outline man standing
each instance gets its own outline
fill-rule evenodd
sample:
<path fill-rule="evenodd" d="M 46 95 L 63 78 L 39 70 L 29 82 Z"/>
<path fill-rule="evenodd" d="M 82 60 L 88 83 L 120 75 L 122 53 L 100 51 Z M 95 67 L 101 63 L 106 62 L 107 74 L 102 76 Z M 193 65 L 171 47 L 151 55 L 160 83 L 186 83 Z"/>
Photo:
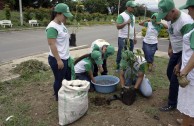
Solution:
<path fill-rule="evenodd" d="M 133 51 L 134 45 L 135 43 L 136 45 L 137 39 L 136 41 L 135 29 L 134 24 L 135 26 L 135 16 L 133 14 L 134 10 L 135 9 L 133 8 L 137 6 L 138 5 L 133 2 L 135 1 L 128 1 L 126 4 L 126 10 L 119 15 L 116 22 L 117 22 L 116 27 L 117 25 L 118 33 L 118 49 L 116 62 L 117 64 L 117 70 L 119 69 L 119 65 L 121 60 L 121 54 L 122 50 L 124 47 L 126 43 L 125 42 L 128 37 L 129 37 L 130 41 L 130 51 Z"/>
<path fill-rule="evenodd" d="M 182 12 L 175 8 L 174 1 L 172 0 L 161 0 L 158 5 L 160 11 L 158 14 L 158 18 L 161 19 L 168 21 L 168 29 L 170 40 L 168 51 L 168 54 L 170 58 L 169 61 L 167 69 L 167 76 L 170 82 L 169 91 L 168 101 L 168 105 L 160 108 L 161 111 L 169 111 L 175 109 L 177 105 L 178 89 L 179 86 L 176 74 L 175 73 L 180 71 L 180 64 L 182 52 L 183 38 L 182 36 L 184 32 L 185 31 L 189 28 L 188 26 L 193 23 L 193 21 L 191 17 L 187 14 L 183 12 Z"/>

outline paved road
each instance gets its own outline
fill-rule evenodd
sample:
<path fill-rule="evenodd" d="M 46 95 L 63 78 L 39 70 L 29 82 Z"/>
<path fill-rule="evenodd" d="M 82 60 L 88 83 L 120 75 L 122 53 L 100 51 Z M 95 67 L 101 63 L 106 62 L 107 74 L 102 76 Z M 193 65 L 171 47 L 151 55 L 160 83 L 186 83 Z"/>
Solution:
<path fill-rule="evenodd" d="M 18 31 L 0 32 L 0 64 L 4 62 L 7 62 L 11 60 L 27 56 L 41 53 L 48 52 L 48 47 L 44 29 L 40 29 L 38 30 L 30 30 Z M 76 34 L 77 42 L 76 42 L 78 46 L 81 45 L 90 45 L 93 40 L 101 38 L 104 39 L 111 43 L 115 46 L 117 46 L 117 32 L 118 32 L 115 26 L 116 25 L 107 25 L 105 26 L 99 25 L 95 26 L 89 27 L 81 27 Z M 166 52 L 167 50 L 168 45 L 168 41 L 164 40 L 160 40 L 159 43 L 159 50 L 162 51 Z M 138 43 L 135 47 L 141 48 L 142 44 L 142 38 L 138 38 Z M 137 33 L 141 31 L 141 27 L 137 26 L 136 31 Z M 72 27 L 68 28 L 70 33 L 72 32 Z"/>

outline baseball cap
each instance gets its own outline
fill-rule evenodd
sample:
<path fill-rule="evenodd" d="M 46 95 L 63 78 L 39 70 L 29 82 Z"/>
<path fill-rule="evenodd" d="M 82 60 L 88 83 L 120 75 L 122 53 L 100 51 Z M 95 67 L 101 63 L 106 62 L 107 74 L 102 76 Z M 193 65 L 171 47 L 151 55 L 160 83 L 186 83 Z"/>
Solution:
<path fill-rule="evenodd" d="M 102 55 L 100 51 L 93 51 L 91 54 L 91 58 L 94 59 L 95 63 L 98 65 L 99 65 L 103 64 L 102 57 Z"/>
<path fill-rule="evenodd" d="M 63 3 L 60 3 L 56 5 L 54 9 L 55 12 L 63 13 L 64 16 L 69 18 L 73 16 L 70 11 L 68 5 L 67 5 Z"/>
<path fill-rule="evenodd" d="M 171 10 L 175 8 L 175 5 L 173 0 L 161 0 L 158 5 L 159 11 L 158 15 L 158 19 L 164 19 L 166 16 Z"/>
<path fill-rule="evenodd" d="M 185 9 L 186 9 L 190 6 L 194 6 L 194 0 L 187 0 L 186 4 L 180 7 L 179 9 L 182 9 L 180 10 Z"/>
<path fill-rule="evenodd" d="M 112 45 L 108 45 L 106 52 L 108 55 L 113 55 L 115 50 L 113 46 Z"/>
<path fill-rule="evenodd" d="M 158 13 L 154 13 L 151 17 L 152 20 L 155 16 L 156 20 L 156 22 L 160 22 L 161 20 L 162 19 L 158 19 Z"/>
<path fill-rule="evenodd" d="M 129 1 L 126 3 L 126 7 L 136 7 L 138 5 L 133 1 Z"/>

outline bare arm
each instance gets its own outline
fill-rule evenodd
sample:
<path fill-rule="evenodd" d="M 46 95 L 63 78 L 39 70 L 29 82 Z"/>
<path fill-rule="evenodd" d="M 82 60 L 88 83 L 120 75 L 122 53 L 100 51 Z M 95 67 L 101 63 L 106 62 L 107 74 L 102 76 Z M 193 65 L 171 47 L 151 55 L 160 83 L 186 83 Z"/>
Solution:
<path fill-rule="evenodd" d="M 193 53 L 187 64 L 181 72 L 180 75 L 182 76 L 183 75 L 187 75 L 194 67 L 194 53 Z"/>
<path fill-rule="evenodd" d="M 120 74 L 119 75 L 121 87 L 123 88 L 125 85 L 124 72 L 123 70 L 120 70 Z"/>
<path fill-rule="evenodd" d="M 141 26 L 145 26 L 144 25 L 145 22 L 149 22 L 151 20 L 149 19 L 145 20 L 144 20 L 138 24 Z"/>
<path fill-rule="evenodd" d="M 52 53 L 57 61 L 58 67 L 58 69 L 63 69 L 64 65 L 58 53 L 57 48 L 55 44 L 56 43 L 56 39 L 48 39 L 48 43 L 50 47 Z"/>
<path fill-rule="evenodd" d="M 89 76 L 92 82 L 96 83 L 95 79 L 94 78 L 92 70 L 91 69 L 88 73 Z"/>
<path fill-rule="evenodd" d="M 168 54 L 170 58 L 173 52 L 170 40 L 169 42 L 168 53 Z"/>
<path fill-rule="evenodd" d="M 117 29 L 122 29 L 124 26 L 129 25 L 130 25 L 130 21 L 131 23 L 130 19 L 126 22 L 121 23 L 123 24 L 119 24 L 117 23 L 116 27 L 117 25 Z"/>
<path fill-rule="evenodd" d="M 138 72 L 138 77 L 134 86 L 135 89 L 139 89 L 139 87 L 141 84 L 144 77 L 144 73 L 142 72 Z"/>

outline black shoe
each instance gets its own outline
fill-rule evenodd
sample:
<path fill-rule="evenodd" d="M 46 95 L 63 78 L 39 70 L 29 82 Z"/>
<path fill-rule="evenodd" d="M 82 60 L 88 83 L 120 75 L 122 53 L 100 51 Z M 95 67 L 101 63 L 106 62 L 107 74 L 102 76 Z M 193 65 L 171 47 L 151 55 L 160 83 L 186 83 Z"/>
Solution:
<path fill-rule="evenodd" d="M 177 106 L 168 105 L 160 108 L 158 109 L 163 112 L 171 111 L 177 108 L 175 107 Z"/>

